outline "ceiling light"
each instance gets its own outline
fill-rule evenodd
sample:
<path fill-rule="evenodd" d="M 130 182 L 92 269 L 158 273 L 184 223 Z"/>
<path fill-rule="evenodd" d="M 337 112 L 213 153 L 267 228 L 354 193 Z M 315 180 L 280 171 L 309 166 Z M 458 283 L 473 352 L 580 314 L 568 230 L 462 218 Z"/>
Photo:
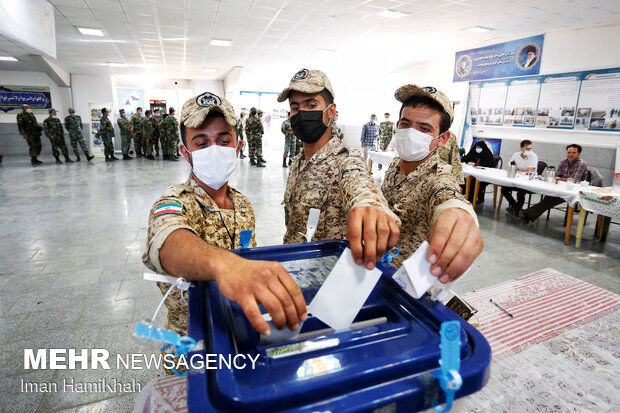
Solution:
<path fill-rule="evenodd" d="M 107 65 L 111 67 L 128 67 L 129 65 L 125 63 L 120 63 L 108 62 Z"/>
<path fill-rule="evenodd" d="M 83 34 L 85 35 L 96 36 L 104 36 L 104 35 L 103 31 L 99 29 L 95 29 L 85 28 L 78 27 L 77 29 Z"/>
<path fill-rule="evenodd" d="M 189 40 L 188 38 L 180 37 L 176 38 L 164 38 L 161 40 L 166 41 L 185 41 Z"/>
<path fill-rule="evenodd" d="M 494 30 L 494 29 L 489 28 L 481 26 L 473 26 L 475 27 L 466 28 L 465 31 L 476 33 L 481 33 L 488 32 Z"/>
<path fill-rule="evenodd" d="M 210 41 L 210 45 L 215 46 L 227 47 L 231 46 L 232 42 L 232 41 L 229 40 L 213 39 Z"/>
<path fill-rule="evenodd" d="M 394 10 L 387 10 L 387 9 L 378 13 L 379 16 L 389 18 L 400 18 L 406 16 L 407 14 L 403 12 Z"/>
<path fill-rule="evenodd" d="M 335 50 L 329 49 L 316 49 L 313 53 L 314 55 L 321 56 L 325 56 L 330 55 L 335 52 Z"/>
<path fill-rule="evenodd" d="M 14 57 L 10 56 L 0 56 L 0 61 L 17 61 L 19 60 Z"/>
<path fill-rule="evenodd" d="M 202 70 L 203 72 L 212 73 L 217 72 L 217 69 L 215 68 L 209 68 L 203 67 Z"/>

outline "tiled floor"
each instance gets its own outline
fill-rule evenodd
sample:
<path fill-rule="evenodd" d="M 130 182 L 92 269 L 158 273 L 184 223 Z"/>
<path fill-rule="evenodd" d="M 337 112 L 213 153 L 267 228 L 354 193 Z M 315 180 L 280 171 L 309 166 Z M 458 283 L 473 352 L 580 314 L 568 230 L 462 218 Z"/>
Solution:
<path fill-rule="evenodd" d="M 0 167 L 0 342 L 0 411 L 30 412 L 71 411 L 129 411 L 133 405 L 133 394 L 103 392 L 95 393 L 21 393 L 21 381 L 62 383 L 65 378 L 94 382 L 100 379 L 129 381 L 135 379 L 144 386 L 149 380 L 163 375 L 158 370 L 23 370 L 24 348 L 106 348 L 112 355 L 144 351 L 139 344 L 131 339 L 131 332 L 136 322 L 151 315 L 162 296 L 152 283 L 141 280 L 142 266 L 140 259 L 144 247 L 148 214 L 152 203 L 168 185 L 186 180 L 190 168 L 185 162 L 148 161 L 144 159 L 106 163 L 99 158 L 92 164 L 83 163 L 56 165 L 47 157 L 42 166 L 33 169 L 25 157 L 5 157 Z M 574 237 L 568 247 L 563 245 L 562 213 L 554 210 L 548 223 L 544 220 L 525 226 L 502 213 L 499 217 L 493 212 L 488 195 L 486 203 L 478 209 L 486 248 L 466 278 L 454 288 L 460 292 L 469 291 L 549 267 L 615 292 L 620 293 L 620 231 L 613 224 L 606 244 L 592 240 L 594 218 L 589 218 L 581 250 L 574 249 Z M 275 135 L 265 142 L 266 169 L 250 167 L 247 158 L 241 161 L 231 183 L 250 198 L 257 216 L 256 237 L 259 245 L 280 244 L 284 231 L 283 209 L 280 205 L 288 171 L 281 167 L 281 136 Z"/>

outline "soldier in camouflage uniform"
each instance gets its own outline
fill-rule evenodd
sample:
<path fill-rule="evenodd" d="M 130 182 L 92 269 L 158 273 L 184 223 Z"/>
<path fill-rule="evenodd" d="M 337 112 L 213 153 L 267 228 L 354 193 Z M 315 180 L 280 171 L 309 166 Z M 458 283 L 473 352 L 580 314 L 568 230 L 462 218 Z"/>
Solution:
<path fill-rule="evenodd" d="M 155 160 L 153 155 L 154 149 L 154 145 L 156 145 L 156 139 L 154 135 L 154 120 L 152 117 L 152 113 L 149 109 L 145 113 L 145 118 L 143 121 L 144 136 L 146 144 L 146 148 L 144 153 L 147 159 L 151 160 Z"/>
<path fill-rule="evenodd" d="M 379 126 L 379 130 L 380 142 L 379 146 L 382 151 L 386 151 L 388 146 L 391 141 L 394 134 L 396 130 L 395 124 L 389 120 L 390 118 L 390 114 L 385 112 L 385 121 L 381 122 Z"/>
<path fill-rule="evenodd" d="M 283 156 L 283 162 L 282 166 L 287 168 L 286 158 L 289 157 L 288 167 L 292 164 L 293 157 L 295 156 L 295 152 L 296 138 L 292 129 L 290 122 L 290 111 L 287 114 L 287 119 L 282 123 L 281 127 L 281 131 L 284 135 L 285 139 L 284 151 Z"/>
<path fill-rule="evenodd" d="M 36 165 L 43 163 L 36 158 L 39 156 L 42 148 L 41 139 L 40 140 L 42 128 L 39 126 L 35 116 L 31 111 L 30 106 L 26 104 L 22 106 L 22 112 L 17 114 L 17 124 L 20 135 L 22 135 L 26 141 L 29 147 L 29 154 L 31 158 L 31 164 Z"/>
<path fill-rule="evenodd" d="M 100 128 L 98 132 L 97 131 L 97 136 L 101 136 L 104 144 L 105 161 L 110 162 L 119 159 L 114 156 L 114 147 L 113 143 L 114 133 L 114 128 L 112 122 L 108 117 L 111 110 L 104 108 L 102 110 L 102 116 L 100 122 Z"/>
<path fill-rule="evenodd" d="M 261 160 L 262 158 L 262 145 L 259 146 L 264 132 L 262 123 L 258 117 L 256 108 L 252 107 L 250 110 L 250 115 L 246 122 L 245 130 L 249 146 L 249 150 L 250 164 L 259 167 L 265 167 Z"/>
<path fill-rule="evenodd" d="M 129 119 L 127 119 L 127 114 L 124 109 L 120 109 L 119 113 L 120 117 L 116 120 L 120 131 L 121 137 L 121 147 L 123 156 L 122 160 L 129 160 L 133 158 L 129 154 L 131 142 L 131 131 L 132 127 Z M 134 146 L 135 149 L 135 143 Z"/>
<path fill-rule="evenodd" d="M 163 159 L 174 161 L 178 161 L 176 154 L 176 149 L 178 146 L 179 139 L 178 136 L 179 126 L 177 121 L 174 116 L 175 110 L 172 106 L 169 110 L 169 114 L 164 120 L 161 127 L 160 131 L 163 131 L 163 134 L 165 142 L 162 146 L 162 153 L 164 153 Z"/>
<path fill-rule="evenodd" d="M 163 152 L 163 146 L 161 143 L 161 137 L 160 130 L 163 119 L 161 116 L 160 109 L 156 107 L 153 111 L 153 129 L 154 139 L 153 144 L 155 152 L 155 157 L 159 157 L 159 151 L 160 145 L 162 148 L 162 154 Z"/>
<path fill-rule="evenodd" d="M 83 124 L 80 116 L 76 114 L 73 108 L 68 109 L 69 114 L 64 121 L 64 125 L 69 134 L 71 145 L 73 149 L 76 156 L 77 162 L 81 161 L 78 149 L 78 142 L 80 146 L 88 161 L 92 160 L 95 156 L 90 155 L 83 136 L 82 132 L 83 128 Z"/>
<path fill-rule="evenodd" d="M 443 147 L 439 147 L 437 151 L 439 156 L 439 159 L 448 164 L 452 166 L 452 173 L 456 178 L 460 185 L 465 185 L 464 178 L 462 168 L 461 159 L 459 153 L 459 146 L 456 137 L 454 133 L 450 132 L 450 137 L 447 143 Z"/>
<path fill-rule="evenodd" d="M 407 134 L 396 134 L 395 144 L 400 157 L 394 159 L 386 172 L 382 188 L 391 208 L 402 221 L 401 236 L 397 245 L 400 251 L 391 264 L 398 268 L 406 258 L 411 256 L 423 241 L 428 240 L 430 244 L 426 259 L 431 263 L 431 271 L 443 283 L 455 280 L 471 265 L 482 249 L 482 241 L 476 215 L 469 203 L 461 194 L 459 185 L 452 173 L 450 165 L 443 163 L 435 149 L 445 144 L 449 138 L 448 130 L 453 120 L 452 106 L 445 94 L 432 87 L 421 88 L 415 85 L 405 85 L 395 92 L 396 99 L 402 103 L 398 128 Z M 419 151 L 412 143 L 419 143 L 429 145 Z"/>
<path fill-rule="evenodd" d="M 43 123 L 43 131 L 50 140 L 52 147 L 53 156 L 55 157 L 57 164 L 62 164 L 62 161 L 58 158 L 61 150 L 67 163 L 73 163 L 74 161 L 69 158 L 68 150 L 66 144 L 64 137 L 64 133 L 62 125 L 60 121 L 57 117 L 56 110 L 53 108 L 49 108 L 49 117 L 45 119 Z"/>
<path fill-rule="evenodd" d="M 242 111 L 239 118 L 237 121 L 237 125 L 236 127 L 238 139 L 242 141 L 242 145 L 240 153 L 240 159 L 245 159 L 244 150 L 245 152 L 247 138 L 244 137 L 245 123 L 245 118 L 246 114 Z"/>
<path fill-rule="evenodd" d="M 228 299 L 238 302 L 256 330 L 266 335 L 270 334 L 269 325 L 263 320 L 257 304 L 263 303 L 271 314 L 275 324 L 279 329 L 286 325 L 296 329 L 298 321 L 307 319 L 307 311 L 300 289 L 279 263 L 243 259 L 227 250 L 240 248 L 240 233 L 244 230 L 253 230 L 249 246 L 255 247 L 255 219 L 253 209 L 247 197 L 229 186 L 227 181 L 217 189 L 196 177 L 203 175 L 194 163 L 188 180 L 182 184 L 170 186 L 154 204 L 149 215 L 149 224 L 146 249 L 142 260 L 148 268 L 161 274 L 181 275 L 190 280 L 215 280 L 220 291 Z M 236 120 L 233 108 L 227 100 L 208 92 L 187 101 L 183 106 L 181 121 L 183 145 L 181 151 L 188 162 L 201 151 L 205 151 L 202 156 L 216 149 L 221 154 L 225 148 L 239 151 L 240 143 L 236 138 Z M 168 312 L 166 328 L 183 336 L 187 335 L 188 313 L 187 307 L 188 293 L 183 291 L 184 301 L 179 290 L 175 287 L 165 301 Z M 170 284 L 157 284 L 164 295 L 170 289 Z M 219 179 L 227 179 L 230 175 L 225 172 Z M 227 170 L 222 164 L 217 170 Z"/>
<path fill-rule="evenodd" d="M 136 153 L 136 157 L 140 157 L 144 156 L 143 151 L 146 145 L 145 144 L 142 113 L 142 108 L 138 107 L 135 114 L 131 118 L 131 132 L 133 135 L 134 144 L 134 148 Z"/>
<path fill-rule="evenodd" d="M 331 85 L 323 71 L 303 69 L 293 76 L 288 86 L 278 97 L 279 103 L 288 99 L 291 111 L 291 124 L 295 135 L 304 142 L 301 154 L 295 158 L 291 166 L 284 196 L 284 206 L 286 230 L 283 243 L 304 242 L 309 210 L 315 208 L 321 210 L 318 224 L 312 240 L 349 239 L 354 260 L 359 264 L 365 263 L 367 268 L 373 269 L 376 261 L 380 260 L 385 251 L 395 245 L 398 238 L 398 218 L 391 212 L 378 184 L 374 181 L 358 151 L 341 145 L 338 138 L 332 138 L 330 126 L 336 112 Z"/>

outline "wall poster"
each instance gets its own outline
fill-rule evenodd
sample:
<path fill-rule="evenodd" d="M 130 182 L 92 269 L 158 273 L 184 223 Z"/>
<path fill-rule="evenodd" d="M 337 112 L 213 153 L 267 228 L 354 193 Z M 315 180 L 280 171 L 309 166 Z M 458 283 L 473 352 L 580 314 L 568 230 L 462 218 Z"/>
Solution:
<path fill-rule="evenodd" d="M 97 157 L 104 157 L 104 149 L 102 137 L 96 135 L 100 128 L 100 122 L 102 114 L 102 109 L 106 108 L 110 110 L 108 117 L 114 125 L 112 102 L 106 103 L 89 103 L 90 139 L 90 153 Z"/>

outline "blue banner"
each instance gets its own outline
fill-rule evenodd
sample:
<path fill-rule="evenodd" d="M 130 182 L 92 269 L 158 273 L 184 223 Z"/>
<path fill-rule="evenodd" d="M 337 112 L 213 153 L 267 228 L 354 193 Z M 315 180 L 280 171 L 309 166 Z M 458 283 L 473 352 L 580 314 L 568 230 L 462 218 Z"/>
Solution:
<path fill-rule="evenodd" d="M 22 111 L 21 107 L 25 104 L 29 105 L 34 113 L 48 113 L 48 109 L 52 107 L 49 87 L 29 86 L 22 86 L 0 85 L 0 109 L 6 113 L 18 113 Z"/>
<path fill-rule="evenodd" d="M 534 75 L 539 73 L 541 64 L 544 35 L 531 37 L 484 47 L 457 52 L 455 56 L 454 74 L 453 82 L 466 81 Z"/>

